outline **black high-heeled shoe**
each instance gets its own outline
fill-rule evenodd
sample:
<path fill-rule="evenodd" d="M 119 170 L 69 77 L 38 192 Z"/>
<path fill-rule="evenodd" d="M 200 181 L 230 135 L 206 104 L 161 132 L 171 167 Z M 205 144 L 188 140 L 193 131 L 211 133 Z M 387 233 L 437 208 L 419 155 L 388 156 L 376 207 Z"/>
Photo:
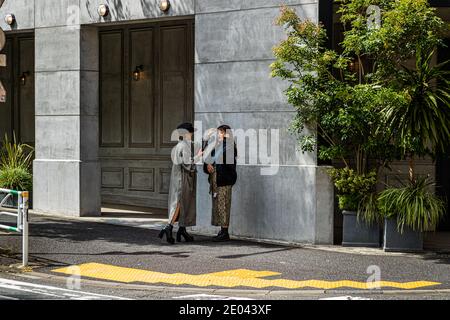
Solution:
<path fill-rule="evenodd" d="M 185 241 L 188 242 L 193 242 L 194 240 L 194 238 L 190 235 L 187 232 L 185 227 L 179 227 L 179 229 L 177 233 L 177 242 L 181 242 L 181 237 L 184 237 Z"/>
<path fill-rule="evenodd" d="M 173 226 L 169 224 L 170 225 L 168 225 L 162 229 L 158 236 L 161 239 L 163 239 L 164 235 L 166 235 L 166 239 L 169 244 L 173 244 L 175 243 L 175 239 L 173 238 L 172 233 Z"/>

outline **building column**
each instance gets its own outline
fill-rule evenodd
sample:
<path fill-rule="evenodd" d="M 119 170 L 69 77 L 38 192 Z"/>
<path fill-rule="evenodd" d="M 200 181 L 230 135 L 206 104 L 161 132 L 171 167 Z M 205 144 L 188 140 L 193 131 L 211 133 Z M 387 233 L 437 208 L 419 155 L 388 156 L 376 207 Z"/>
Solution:
<path fill-rule="evenodd" d="M 62 3 L 61 8 L 49 7 L 55 10 L 55 15 L 51 15 L 47 1 L 36 2 L 35 54 L 36 58 L 36 158 L 33 167 L 33 206 L 35 211 L 53 214 L 73 216 L 86 216 L 99 215 L 101 210 L 100 181 L 100 167 L 98 157 L 99 116 L 98 91 L 99 80 L 98 51 L 98 34 L 95 28 L 76 25 L 67 25 L 67 21 L 57 19 L 65 19 L 66 15 L 57 14 L 60 10 L 67 11 Z"/>
<path fill-rule="evenodd" d="M 274 26 L 273 22 L 279 14 L 279 0 L 270 0 L 263 2 L 226 3 L 214 1 L 199 1 L 196 8 L 195 115 L 197 121 L 201 121 L 204 129 L 228 123 L 233 129 L 240 129 L 249 136 L 236 138 L 242 141 L 249 139 L 257 142 L 238 150 L 241 163 L 238 167 L 238 180 L 233 192 L 230 233 L 242 237 L 304 243 L 333 244 L 333 207 L 334 203 L 333 186 L 324 168 L 317 165 L 316 153 L 303 153 L 296 151 L 297 141 L 287 129 L 296 111 L 288 104 L 283 92 L 289 84 L 278 79 L 270 79 L 270 64 L 275 60 L 271 49 L 285 37 L 282 28 Z M 206 175 L 199 172 L 197 206 L 198 218 L 197 231 L 218 232 L 211 225 L 211 202 Z M 318 21 L 318 0 L 293 0 L 289 2 L 302 18 Z M 260 152 L 265 146 L 275 161 L 272 175 L 262 160 Z M 258 161 L 250 161 L 248 152 L 258 155 Z M 269 150 L 275 144 L 279 157 Z M 270 135 L 270 146 L 263 133 Z M 279 145 L 276 142 L 277 131 L 279 135 Z"/>

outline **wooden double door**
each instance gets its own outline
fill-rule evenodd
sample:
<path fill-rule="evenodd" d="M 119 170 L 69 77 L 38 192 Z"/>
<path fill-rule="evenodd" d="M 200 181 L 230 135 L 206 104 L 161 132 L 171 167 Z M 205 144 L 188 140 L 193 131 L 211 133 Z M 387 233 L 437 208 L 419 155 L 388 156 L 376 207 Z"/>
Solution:
<path fill-rule="evenodd" d="M 34 146 L 35 142 L 35 87 L 34 66 L 35 60 L 34 37 L 34 33 L 17 33 L 7 35 L 6 44 L 2 52 L 7 55 L 7 67 L 0 67 L 0 78 L 4 87 L 7 91 L 6 102 L 0 102 L 0 146 L 6 133 L 11 141 L 14 133 L 18 141 Z"/>
<path fill-rule="evenodd" d="M 194 50 L 193 20 L 177 20 L 177 21 L 153 23 L 149 24 L 111 27 L 99 30 L 100 62 L 100 150 L 102 193 L 102 203 L 107 204 L 118 204 L 157 208 L 167 208 L 167 204 L 171 169 L 171 151 L 176 142 L 171 139 L 173 131 L 180 123 L 193 120 L 194 99 L 193 86 Z"/>

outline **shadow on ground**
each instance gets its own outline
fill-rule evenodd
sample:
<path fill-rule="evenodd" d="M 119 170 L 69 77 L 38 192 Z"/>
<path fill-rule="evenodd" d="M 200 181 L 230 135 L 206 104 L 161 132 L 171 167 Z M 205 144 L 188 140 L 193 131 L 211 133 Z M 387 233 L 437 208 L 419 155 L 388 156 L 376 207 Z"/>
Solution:
<path fill-rule="evenodd" d="M 189 258 L 192 252 L 205 250 L 201 248 L 210 247 L 217 248 L 217 259 L 237 259 L 249 256 L 257 256 L 290 250 L 298 248 L 236 240 L 220 243 L 212 242 L 211 237 L 195 236 L 195 242 L 187 244 L 181 242 L 171 246 L 158 238 L 158 230 L 146 229 L 92 222 L 80 221 L 60 220 L 53 218 L 33 216 L 30 222 L 30 241 L 31 247 L 30 254 L 36 263 L 51 266 L 61 266 L 66 265 L 54 260 L 42 258 L 44 256 L 50 255 L 55 258 L 59 256 L 103 256 L 165 256 L 175 258 Z M 7 248 L 20 258 L 21 236 L 17 234 L 0 234 L 0 247 Z M 49 250 L 49 244 L 67 242 L 82 244 L 87 249 L 82 252 L 68 252 L 64 250 Z M 101 250 L 96 251 L 95 242 L 105 244 L 111 244 L 110 248 L 116 248 L 118 243 L 120 249 L 125 246 L 132 248 L 137 245 L 143 248 L 151 248 L 152 250 L 134 250 L 127 251 L 113 250 L 109 251 Z M 233 246 L 235 254 L 220 255 L 221 247 Z M 254 253 L 239 249 L 240 247 L 255 248 Z M 46 244 L 43 249 L 39 246 L 33 247 L 33 243 Z M 161 250 L 156 249 L 161 246 Z M 165 250 L 170 247 L 170 251 Z"/>

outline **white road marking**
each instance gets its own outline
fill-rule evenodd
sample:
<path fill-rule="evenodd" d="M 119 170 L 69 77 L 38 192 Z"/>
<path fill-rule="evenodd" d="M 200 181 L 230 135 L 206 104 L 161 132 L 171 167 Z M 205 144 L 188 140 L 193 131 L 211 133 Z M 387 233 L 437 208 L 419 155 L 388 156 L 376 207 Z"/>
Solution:
<path fill-rule="evenodd" d="M 6 296 L 0 295 L 0 300 L 20 300 L 17 298 Z"/>
<path fill-rule="evenodd" d="M 360 297 L 344 296 L 339 296 L 341 297 L 336 297 L 326 298 L 318 299 L 321 300 L 372 300 L 372 299 Z"/>
<path fill-rule="evenodd" d="M 5 289 L 19 291 L 49 297 L 64 299 L 77 300 L 128 300 L 128 299 L 120 297 L 105 295 L 98 294 L 72 290 L 49 286 L 35 284 L 0 278 L 0 289 L 3 288 Z"/>
<path fill-rule="evenodd" d="M 201 294 L 197 294 L 195 295 L 189 295 L 185 296 L 173 297 L 173 299 L 193 300 L 251 300 L 253 299 L 247 298 L 237 297 L 233 297 L 214 295 Z"/>

